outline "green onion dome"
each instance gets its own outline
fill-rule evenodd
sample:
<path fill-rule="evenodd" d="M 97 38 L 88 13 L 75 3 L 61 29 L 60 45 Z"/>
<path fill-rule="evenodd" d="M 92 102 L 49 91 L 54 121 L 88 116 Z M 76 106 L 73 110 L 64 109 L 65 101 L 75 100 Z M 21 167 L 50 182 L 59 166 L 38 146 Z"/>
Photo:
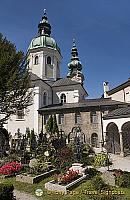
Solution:
<path fill-rule="evenodd" d="M 47 14 L 46 16 L 46 11 L 44 8 L 44 17 L 43 15 L 42 19 L 38 25 L 38 36 L 32 39 L 32 40 L 29 46 L 28 50 L 32 50 L 33 49 L 46 47 L 51 48 L 57 50 L 61 55 L 60 49 L 57 44 L 55 40 L 50 36 L 51 34 L 51 26 L 48 21 Z"/>

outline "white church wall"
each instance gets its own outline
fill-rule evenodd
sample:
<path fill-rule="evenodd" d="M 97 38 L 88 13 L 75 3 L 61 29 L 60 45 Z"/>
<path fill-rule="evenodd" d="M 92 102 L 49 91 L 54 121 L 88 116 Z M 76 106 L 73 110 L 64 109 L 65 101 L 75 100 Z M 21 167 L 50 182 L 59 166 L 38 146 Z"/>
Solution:
<path fill-rule="evenodd" d="M 130 117 L 126 117 L 128 118 L 123 118 L 111 119 L 103 120 L 103 132 L 106 132 L 106 129 L 109 123 L 115 123 L 117 126 L 120 133 L 121 129 L 121 128 L 123 124 L 129 121 L 130 121 Z"/>
<path fill-rule="evenodd" d="M 45 105 L 49 105 L 52 104 L 52 90 L 50 86 L 46 84 L 42 83 L 39 87 L 39 96 L 40 94 L 39 99 L 39 108 L 44 107 L 42 106 L 46 106 L 43 104 L 43 95 L 45 91 L 47 95 L 47 104 Z"/>
<path fill-rule="evenodd" d="M 13 135 L 18 131 L 16 130 L 20 129 L 20 132 L 24 134 L 25 134 L 27 126 L 28 127 L 31 129 L 35 128 L 34 127 L 33 123 L 34 119 L 33 121 L 33 116 L 34 110 L 33 112 L 34 106 L 35 105 L 32 105 L 28 107 L 25 111 L 25 115 L 23 119 L 17 119 L 17 115 L 15 115 L 11 116 L 9 120 L 8 119 L 7 128 L 8 132 L 11 132 L 12 136 Z"/>
<path fill-rule="evenodd" d="M 124 102 L 130 103 L 130 86 L 127 87 L 109 96 L 110 98 L 111 96 L 112 100 L 114 100 Z"/>
<path fill-rule="evenodd" d="M 29 58 L 29 68 L 31 72 L 35 74 L 41 78 L 42 78 L 42 76 L 41 72 L 42 74 L 41 70 L 43 62 L 42 57 L 42 52 L 33 52 L 35 53 L 30 53 Z M 38 64 L 35 64 L 35 57 L 38 56 Z"/>
<path fill-rule="evenodd" d="M 34 130 L 35 134 L 38 134 L 38 116 L 39 102 L 39 95 L 40 97 L 39 92 L 39 87 L 35 87 L 34 90 L 34 114 L 33 118 Z"/>
<path fill-rule="evenodd" d="M 57 52 L 58 51 L 48 47 L 47 49 L 46 47 L 44 48 L 36 49 L 32 51 L 30 51 L 28 56 L 29 64 L 29 68 L 31 72 L 35 74 L 42 79 L 53 79 L 55 80 L 60 77 L 60 68 L 59 66 L 61 62 L 61 55 Z M 47 57 L 50 56 L 51 58 L 51 65 L 47 65 Z M 38 64 L 35 64 L 35 57 L 38 56 Z M 49 70 L 50 67 L 50 72 Z M 58 62 L 58 66 L 57 64 Z"/>
<path fill-rule="evenodd" d="M 17 115 L 12 115 L 8 121 L 7 125 L 6 126 L 9 133 L 10 131 L 13 136 L 17 131 L 19 128 L 21 133 L 25 134 L 26 130 L 27 127 L 31 129 L 30 130 L 34 129 L 34 132 L 37 133 L 38 133 L 38 116 L 39 100 L 39 87 L 35 87 L 33 93 L 33 101 L 32 105 L 31 105 L 26 109 L 24 110 L 24 114 L 25 114 L 23 118 L 24 119 L 18 119 Z"/>
<path fill-rule="evenodd" d="M 78 90 L 75 90 L 71 91 L 62 91 L 56 92 L 56 94 L 58 97 L 60 103 L 61 95 L 64 94 L 66 95 L 66 103 L 75 103 L 79 101 L 79 91 Z"/>

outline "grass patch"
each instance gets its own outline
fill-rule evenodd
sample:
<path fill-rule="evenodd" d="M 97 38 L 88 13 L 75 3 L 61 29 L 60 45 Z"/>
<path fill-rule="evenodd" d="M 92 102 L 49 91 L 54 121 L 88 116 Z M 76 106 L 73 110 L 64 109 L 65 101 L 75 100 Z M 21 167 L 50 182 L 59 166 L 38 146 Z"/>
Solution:
<path fill-rule="evenodd" d="M 27 183 L 17 182 L 15 181 L 15 177 L 11 177 L 13 178 L 1 179 L 0 177 L 0 182 L 5 183 L 11 183 L 13 184 L 15 189 L 20 190 L 18 191 L 29 193 L 35 196 L 36 196 L 35 193 L 36 189 L 41 189 L 43 190 L 43 194 L 42 197 L 36 197 L 40 200 L 60 200 L 58 199 L 67 200 L 92 200 L 92 198 L 90 198 L 90 194 L 93 190 L 92 183 L 91 185 L 91 180 L 85 180 L 79 185 L 67 194 L 68 195 L 57 194 L 54 192 L 52 192 L 45 190 L 44 185 L 47 182 L 53 179 L 53 177 L 51 177 L 47 178 L 40 182 L 32 185 Z M 120 200 L 130 200 L 130 189 L 124 188 L 115 188 L 116 192 L 118 190 L 124 192 L 125 195 L 120 195 Z M 97 198 L 98 200 L 98 195 Z"/>

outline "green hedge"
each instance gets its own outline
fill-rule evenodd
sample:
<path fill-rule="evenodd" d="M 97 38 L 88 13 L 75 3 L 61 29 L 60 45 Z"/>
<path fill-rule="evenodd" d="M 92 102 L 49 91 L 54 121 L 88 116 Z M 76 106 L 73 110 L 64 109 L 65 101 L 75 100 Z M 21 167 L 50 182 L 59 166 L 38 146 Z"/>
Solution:
<path fill-rule="evenodd" d="M 14 186 L 11 184 L 0 183 L 0 200 L 13 200 L 14 199 L 13 194 Z"/>
<path fill-rule="evenodd" d="M 117 186 L 121 187 L 130 188 L 130 173 L 123 173 L 125 174 L 115 177 L 115 182 Z"/>

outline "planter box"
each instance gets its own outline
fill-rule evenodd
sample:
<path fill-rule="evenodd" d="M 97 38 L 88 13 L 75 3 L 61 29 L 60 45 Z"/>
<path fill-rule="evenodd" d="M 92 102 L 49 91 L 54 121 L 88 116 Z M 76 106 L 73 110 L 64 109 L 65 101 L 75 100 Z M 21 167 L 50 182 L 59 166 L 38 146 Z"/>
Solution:
<path fill-rule="evenodd" d="M 27 175 L 27 176 L 20 174 L 22 175 L 17 175 L 16 177 L 16 181 L 18 181 L 32 184 L 36 183 L 44 179 L 45 178 L 50 176 L 56 172 L 58 171 L 56 169 L 52 169 L 54 170 L 51 170 L 42 174 L 38 175 L 34 177 L 30 176 Z"/>
<path fill-rule="evenodd" d="M 60 185 L 53 180 L 46 183 L 45 182 L 45 187 L 47 190 L 60 192 L 66 194 L 67 194 L 67 190 L 68 190 L 73 186 L 85 179 L 86 179 L 87 175 L 84 175 L 79 178 L 64 186 L 65 185 Z"/>

